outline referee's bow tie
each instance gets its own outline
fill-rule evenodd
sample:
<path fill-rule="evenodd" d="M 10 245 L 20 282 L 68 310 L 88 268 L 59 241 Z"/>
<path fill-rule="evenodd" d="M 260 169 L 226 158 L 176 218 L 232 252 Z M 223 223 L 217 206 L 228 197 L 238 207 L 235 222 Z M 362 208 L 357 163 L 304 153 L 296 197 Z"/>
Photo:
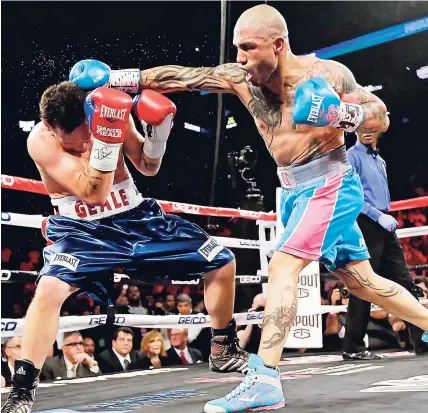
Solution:
<path fill-rule="evenodd" d="M 374 149 L 370 146 L 367 149 L 367 154 L 374 154 L 374 156 L 377 156 L 379 154 L 379 150 L 378 148 Z"/>

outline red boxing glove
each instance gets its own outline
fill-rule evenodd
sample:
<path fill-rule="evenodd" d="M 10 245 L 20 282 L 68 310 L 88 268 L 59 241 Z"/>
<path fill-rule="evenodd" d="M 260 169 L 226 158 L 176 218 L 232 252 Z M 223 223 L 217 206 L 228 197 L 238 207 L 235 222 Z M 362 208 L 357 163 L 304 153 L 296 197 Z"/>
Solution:
<path fill-rule="evenodd" d="M 150 158 L 155 159 L 162 157 L 166 149 L 166 143 L 173 125 L 173 120 L 176 113 L 176 107 L 173 102 L 160 93 L 149 89 L 144 90 L 134 98 L 134 112 L 140 121 L 143 127 L 145 136 L 145 142 L 143 148 L 144 153 Z"/>
<path fill-rule="evenodd" d="M 85 112 L 94 137 L 94 143 L 89 161 L 89 165 L 100 171 L 110 172 L 115 170 L 117 166 L 120 150 L 126 135 L 127 127 L 132 106 L 132 98 L 125 93 L 105 87 L 101 87 L 96 89 L 86 97 L 84 106 Z"/>
<path fill-rule="evenodd" d="M 96 89 L 86 97 L 84 107 L 86 115 L 94 137 L 105 142 L 114 143 L 121 143 L 125 140 L 126 131 L 132 105 L 132 101 L 131 97 L 124 93 L 116 90 L 105 87 L 101 87 Z"/>

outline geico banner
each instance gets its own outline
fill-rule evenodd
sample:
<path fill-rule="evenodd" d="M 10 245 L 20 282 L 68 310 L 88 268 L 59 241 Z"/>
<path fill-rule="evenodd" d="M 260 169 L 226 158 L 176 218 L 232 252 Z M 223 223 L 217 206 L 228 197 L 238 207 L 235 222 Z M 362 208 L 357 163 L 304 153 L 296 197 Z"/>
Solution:
<path fill-rule="evenodd" d="M 285 344 L 286 348 L 323 348 L 322 322 L 322 318 L 320 314 L 313 314 L 311 315 L 297 315 L 295 321 Z"/>

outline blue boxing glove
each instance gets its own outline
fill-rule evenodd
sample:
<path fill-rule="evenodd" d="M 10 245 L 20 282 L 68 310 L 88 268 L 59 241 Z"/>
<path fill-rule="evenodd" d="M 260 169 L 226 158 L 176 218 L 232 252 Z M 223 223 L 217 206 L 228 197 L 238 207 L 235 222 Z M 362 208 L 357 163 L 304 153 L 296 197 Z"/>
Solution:
<path fill-rule="evenodd" d="M 86 90 L 92 90 L 102 86 L 108 85 L 110 77 L 111 70 L 109 66 L 99 61 L 91 59 L 85 59 L 87 60 L 82 60 L 75 64 L 71 70 L 69 76 L 69 81 L 76 83 L 81 89 Z"/>
<path fill-rule="evenodd" d="M 324 78 L 318 77 L 314 77 L 304 82 L 297 87 L 294 102 L 292 115 L 294 123 L 299 124 L 304 124 L 316 127 L 322 127 L 329 126 L 341 129 L 347 132 L 352 132 L 359 127 L 364 120 L 364 114 L 362 106 L 357 104 L 341 102 L 340 97 L 328 82 Z"/>
<path fill-rule="evenodd" d="M 382 214 L 378 219 L 377 222 L 386 230 L 389 232 L 395 232 L 398 223 L 393 216 L 383 213 Z"/>
<path fill-rule="evenodd" d="M 77 84 L 81 89 L 88 90 L 92 90 L 102 86 L 110 87 L 126 93 L 138 93 L 140 84 L 141 73 L 139 69 L 112 70 L 108 65 L 100 61 L 91 59 L 86 59 L 80 61 L 74 65 L 70 72 L 69 80 Z"/>

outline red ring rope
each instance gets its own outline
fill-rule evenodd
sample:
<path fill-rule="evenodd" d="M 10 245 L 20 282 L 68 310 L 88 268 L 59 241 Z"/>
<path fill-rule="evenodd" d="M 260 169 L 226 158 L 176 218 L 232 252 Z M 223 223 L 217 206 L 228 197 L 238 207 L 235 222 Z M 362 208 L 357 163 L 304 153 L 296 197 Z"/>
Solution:
<path fill-rule="evenodd" d="M 270 212 L 270 213 L 236 209 L 228 208 L 212 207 L 202 206 L 191 204 L 167 201 L 159 201 L 165 212 L 172 213 L 186 213 L 207 216 L 212 216 L 232 218 L 244 218 L 253 220 L 276 221 L 276 213 Z M 1 175 L 1 187 L 11 189 L 41 194 L 48 194 L 42 182 L 36 180 L 6 175 Z M 390 211 L 402 210 L 423 207 L 428 207 L 428 196 L 391 202 Z"/>

